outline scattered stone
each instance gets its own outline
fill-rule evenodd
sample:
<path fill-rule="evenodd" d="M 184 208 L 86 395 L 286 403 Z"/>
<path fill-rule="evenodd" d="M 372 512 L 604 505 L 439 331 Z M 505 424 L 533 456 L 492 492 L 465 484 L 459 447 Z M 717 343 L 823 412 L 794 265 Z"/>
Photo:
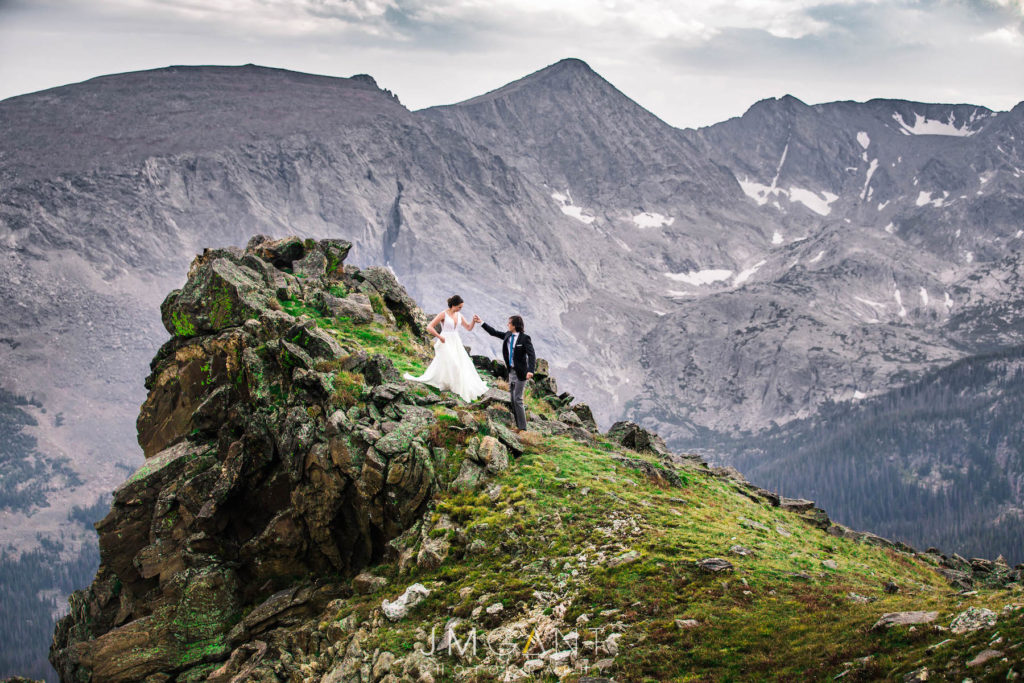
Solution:
<path fill-rule="evenodd" d="M 430 594 L 430 590 L 419 583 L 415 583 L 407 588 L 395 601 L 391 602 L 386 599 L 382 602 L 382 609 L 386 617 L 392 621 L 397 621 L 405 617 L 411 609 L 424 600 Z"/>
<path fill-rule="evenodd" d="M 486 608 L 486 613 L 489 615 L 494 615 L 499 613 L 504 610 L 504 605 L 499 602 L 495 602 Z"/>
<path fill-rule="evenodd" d="M 823 561 L 822 564 L 825 567 L 832 570 L 838 570 L 838 564 L 835 560 L 829 559 Z"/>
<path fill-rule="evenodd" d="M 765 525 L 759 522 L 752 520 L 746 518 L 740 517 L 738 521 L 740 526 L 761 531 L 768 532 L 769 528 Z"/>
<path fill-rule="evenodd" d="M 682 487 L 682 481 L 676 472 L 666 467 L 659 466 L 644 460 L 619 456 L 612 456 L 612 460 L 620 463 L 632 469 L 638 470 L 647 477 L 650 481 L 659 486 L 666 487 L 670 486 L 675 487 Z"/>
<path fill-rule="evenodd" d="M 898 585 L 894 581 L 890 580 L 884 584 L 883 589 L 885 593 L 890 594 L 894 594 L 898 593 L 900 589 Z"/>
<path fill-rule="evenodd" d="M 382 296 L 387 307 L 399 323 L 408 325 L 415 335 L 425 335 L 428 321 L 422 311 L 397 280 L 390 268 L 376 266 L 361 270 L 357 278 L 370 285 Z"/>
<path fill-rule="evenodd" d="M 925 651 L 927 655 L 932 655 L 938 650 L 944 647 L 953 642 L 953 639 L 946 639 L 930 646 Z"/>
<path fill-rule="evenodd" d="M 373 593 L 387 585 L 388 582 L 386 578 L 373 575 L 367 572 L 362 572 L 354 578 L 352 583 L 354 591 L 359 594 L 366 595 Z"/>
<path fill-rule="evenodd" d="M 699 627 L 699 622 L 694 619 L 676 619 L 675 622 L 676 627 L 680 630 L 686 630 L 695 628 Z"/>
<path fill-rule="evenodd" d="M 706 558 L 697 562 L 699 569 L 703 572 L 713 574 L 729 572 L 734 571 L 734 566 L 727 560 L 720 558 Z"/>
<path fill-rule="evenodd" d="M 640 556 L 638 552 L 634 550 L 631 550 L 623 554 L 612 558 L 606 562 L 608 567 L 616 567 L 634 562 L 638 560 Z"/>
<path fill-rule="evenodd" d="M 615 422 L 606 435 L 610 440 L 632 450 L 639 452 L 651 452 L 661 456 L 669 457 L 671 454 L 661 437 L 641 427 L 637 423 L 626 421 Z"/>
<path fill-rule="evenodd" d="M 930 680 L 930 672 L 928 667 L 921 667 L 906 674 L 903 679 L 904 683 L 918 683 Z"/>
<path fill-rule="evenodd" d="M 980 666 L 994 659 L 1002 657 L 1004 654 L 1002 651 L 990 649 L 986 649 L 980 653 L 967 663 L 967 666 L 972 667 Z"/>
<path fill-rule="evenodd" d="M 490 474 L 497 474 L 509 468 L 508 450 L 499 440 L 491 436 L 485 436 L 481 440 L 474 453 L 474 459 L 485 467 Z"/>
<path fill-rule="evenodd" d="M 741 545 L 734 545 L 730 547 L 729 552 L 736 555 L 744 557 L 754 555 L 753 551 Z"/>
<path fill-rule="evenodd" d="M 586 403 L 578 403 L 569 408 L 580 420 L 584 428 L 592 432 L 598 432 L 598 427 L 596 421 L 590 408 Z"/>
<path fill-rule="evenodd" d="M 860 595 L 854 592 L 848 593 L 848 597 L 852 602 L 860 604 L 866 604 L 875 600 L 876 599 Z"/>
<path fill-rule="evenodd" d="M 950 628 L 953 633 L 958 635 L 964 633 L 994 627 L 997 620 L 997 616 L 995 612 L 986 608 L 980 608 L 972 606 L 955 617 L 950 624 Z"/>
<path fill-rule="evenodd" d="M 992 572 L 995 567 L 995 563 L 991 560 L 983 558 L 971 558 L 969 561 L 970 566 L 975 573 L 982 573 L 987 574 Z"/>
<path fill-rule="evenodd" d="M 791 498 L 781 497 L 779 507 L 794 512 L 806 512 L 812 510 L 815 506 L 814 502 L 809 500 L 796 498 Z"/>
<path fill-rule="evenodd" d="M 776 525 L 776 532 L 784 537 L 792 537 L 792 533 L 785 527 L 781 525 Z"/>
<path fill-rule="evenodd" d="M 546 665 L 542 659 L 532 659 L 527 661 L 522 665 L 525 672 L 532 674 L 541 671 Z"/>
<path fill-rule="evenodd" d="M 891 628 L 895 626 L 930 623 L 934 621 L 938 616 L 938 612 L 932 611 L 908 611 L 883 614 L 873 626 L 871 630 L 879 630 Z"/>
<path fill-rule="evenodd" d="M 479 488 L 483 485 L 486 474 L 485 468 L 468 457 L 462 461 L 459 472 L 455 480 L 452 481 L 451 488 L 455 490 L 475 490 Z"/>
<path fill-rule="evenodd" d="M 511 396 L 509 392 L 498 389 L 494 387 L 491 387 L 478 399 L 477 404 L 481 409 L 485 409 L 492 405 L 508 406 L 511 402 Z"/>

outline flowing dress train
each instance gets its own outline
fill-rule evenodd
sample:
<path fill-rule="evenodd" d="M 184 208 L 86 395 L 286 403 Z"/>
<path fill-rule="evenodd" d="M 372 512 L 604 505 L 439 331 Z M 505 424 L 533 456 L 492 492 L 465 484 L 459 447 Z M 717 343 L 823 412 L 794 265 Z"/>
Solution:
<path fill-rule="evenodd" d="M 428 384 L 442 390 L 452 391 L 464 401 L 471 402 L 483 394 L 488 390 L 488 386 L 480 377 L 460 338 L 458 327 L 464 320 L 460 312 L 457 320 L 446 313 L 440 334 L 446 338 L 444 344 L 437 339 L 434 340 L 435 357 L 424 373 L 418 377 L 405 373 L 403 378 Z"/>

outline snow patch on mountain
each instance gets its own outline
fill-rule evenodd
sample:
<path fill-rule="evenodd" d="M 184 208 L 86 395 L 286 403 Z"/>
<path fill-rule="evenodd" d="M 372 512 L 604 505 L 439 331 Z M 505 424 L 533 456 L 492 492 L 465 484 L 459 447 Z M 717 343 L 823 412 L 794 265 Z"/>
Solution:
<path fill-rule="evenodd" d="M 831 204 L 838 199 L 838 195 L 823 190 L 820 194 L 802 188 L 792 187 L 789 191 L 789 196 L 792 201 L 800 202 L 819 215 L 826 216 L 831 213 Z"/>
<path fill-rule="evenodd" d="M 594 215 L 584 214 L 585 209 L 575 205 L 568 190 L 565 193 L 557 192 L 552 193 L 551 196 L 559 205 L 562 212 L 586 224 L 592 223 L 595 219 Z"/>
<path fill-rule="evenodd" d="M 933 197 L 936 193 L 921 191 L 916 199 L 915 204 L 920 207 L 929 204 L 936 207 L 942 207 L 949 193 L 946 191 L 943 192 L 941 197 Z"/>
<path fill-rule="evenodd" d="M 897 288 L 894 293 L 894 298 L 898 307 L 898 314 L 900 318 L 907 318 L 907 311 L 903 304 L 902 298 L 901 291 Z"/>
<path fill-rule="evenodd" d="M 861 195 L 861 199 L 864 200 L 868 198 L 868 190 L 871 179 L 878 167 L 878 159 L 872 159 L 870 165 L 867 171 L 864 186 Z"/>
<path fill-rule="evenodd" d="M 858 143 L 866 150 L 870 143 L 870 138 L 866 131 L 859 131 L 856 136 Z"/>
<path fill-rule="evenodd" d="M 696 286 L 703 286 L 729 279 L 733 276 L 733 271 L 725 269 L 707 269 L 698 271 L 691 271 L 684 273 L 665 273 L 665 276 L 672 280 Z"/>
<path fill-rule="evenodd" d="M 766 185 L 746 178 L 737 179 L 744 193 L 762 206 L 769 202 L 772 197 L 785 197 L 791 202 L 801 203 L 809 209 L 820 215 L 825 216 L 831 213 L 831 204 L 838 199 L 838 195 L 827 191 L 818 192 L 800 187 L 792 187 L 788 189 L 780 188 L 774 185 Z M 781 205 L 774 201 L 772 205 L 781 210 Z"/>
<path fill-rule="evenodd" d="M 900 113 L 893 113 L 893 118 L 900 127 L 901 132 L 906 135 L 937 135 L 967 137 L 974 135 L 977 131 L 970 129 L 969 125 L 957 126 L 954 122 L 954 116 L 952 111 L 946 120 L 929 119 L 918 113 L 914 113 L 915 119 L 913 123 L 908 123 Z"/>
<path fill-rule="evenodd" d="M 670 226 L 674 223 L 675 218 L 670 216 L 665 216 L 659 213 L 649 212 L 643 212 L 632 217 L 632 222 L 640 228 L 654 228 Z"/>
<path fill-rule="evenodd" d="M 737 286 L 745 282 L 764 265 L 768 262 L 766 260 L 762 260 L 752 266 L 739 272 L 735 277 L 732 285 Z"/>

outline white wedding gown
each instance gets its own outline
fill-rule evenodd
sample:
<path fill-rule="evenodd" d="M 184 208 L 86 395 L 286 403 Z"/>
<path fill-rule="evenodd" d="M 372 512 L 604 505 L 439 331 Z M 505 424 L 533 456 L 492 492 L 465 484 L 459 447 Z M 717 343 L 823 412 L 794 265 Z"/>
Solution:
<path fill-rule="evenodd" d="M 422 376 L 416 377 L 408 373 L 403 374 L 405 379 L 426 383 L 439 389 L 451 391 L 467 402 L 471 402 L 486 392 L 488 388 L 487 384 L 481 379 L 459 336 L 459 326 L 463 320 L 461 313 L 457 314 L 458 320 L 453 319 L 446 312 L 441 333 L 446 341 L 434 340 L 435 357 Z"/>

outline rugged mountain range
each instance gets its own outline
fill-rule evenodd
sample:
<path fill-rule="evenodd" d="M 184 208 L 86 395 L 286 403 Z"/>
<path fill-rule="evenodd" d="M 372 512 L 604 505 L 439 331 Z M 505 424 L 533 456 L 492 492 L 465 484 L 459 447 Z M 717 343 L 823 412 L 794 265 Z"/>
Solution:
<path fill-rule="evenodd" d="M 64 554 L 73 556 L 83 539 L 79 524 L 67 519 L 70 506 L 90 506 L 141 461 L 132 425 L 145 391 L 137 379 L 166 336 L 156 311 L 164 292 L 180 283 L 189 255 L 211 244 L 243 244 L 255 233 L 345 238 L 353 243 L 352 262 L 388 264 L 429 311 L 455 290 L 492 323 L 517 310 L 561 379 L 591 403 L 602 425 L 624 414 L 663 433 L 675 449 L 706 449 L 718 461 L 734 456 L 728 440 L 817 415 L 822 406 L 845 405 L 894 390 L 953 363 L 1021 345 L 1020 243 L 1024 221 L 1024 105 L 1003 113 L 979 107 L 882 100 L 809 106 L 791 97 L 756 103 L 745 115 L 702 130 L 677 130 L 645 111 L 578 60 L 566 60 L 467 102 L 412 112 L 367 76 L 337 79 L 256 67 L 178 67 L 111 76 L 0 102 L 0 239 L 2 245 L 0 339 L 6 478 L 20 494 L 5 497 L 0 541 L 23 549 L 36 544 L 36 533 L 65 529 Z M 1022 506 L 1019 492 L 1000 503 L 1002 513 Z M 1002 470 L 1009 478 L 1020 474 L 1011 458 Z"/>

